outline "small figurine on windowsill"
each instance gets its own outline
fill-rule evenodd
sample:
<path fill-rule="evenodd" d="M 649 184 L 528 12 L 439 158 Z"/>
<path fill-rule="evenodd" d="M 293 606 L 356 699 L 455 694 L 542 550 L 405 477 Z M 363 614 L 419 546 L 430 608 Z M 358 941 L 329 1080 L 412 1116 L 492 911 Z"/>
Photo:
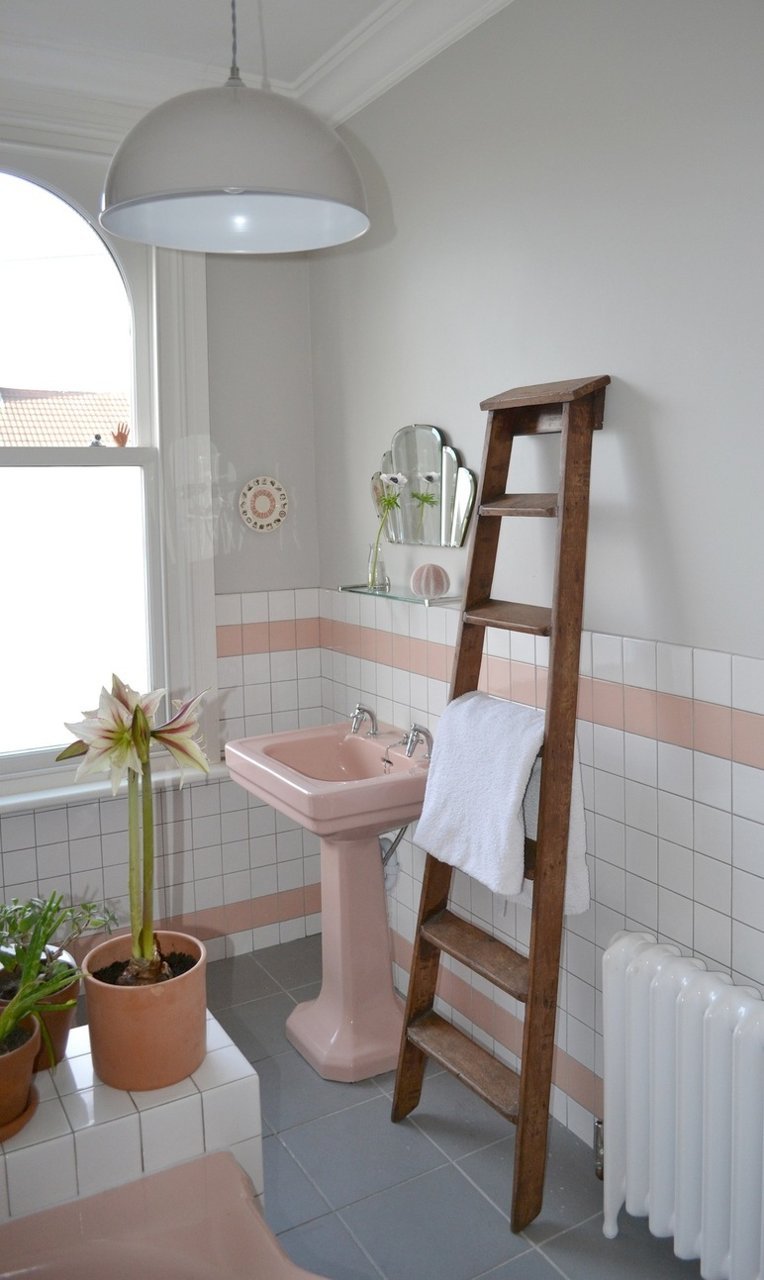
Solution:
<path fill-rule="evenodd" d="M 119 422 L 116 431 L 112 433 L 112 438 L 117 447 L 126 447 L 129 435 L 129 428 L 126 422 Z"/>
<path fill-rule="evenodd" d="M 95 433 L 94 437 L 90 443 L 90 447 L 102 446 L 102 441 L 100 433 Z"/>

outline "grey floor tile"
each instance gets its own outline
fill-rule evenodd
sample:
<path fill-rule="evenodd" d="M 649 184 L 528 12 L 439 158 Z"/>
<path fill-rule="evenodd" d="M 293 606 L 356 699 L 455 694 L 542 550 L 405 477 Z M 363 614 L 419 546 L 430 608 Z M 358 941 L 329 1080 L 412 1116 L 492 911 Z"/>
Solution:
<path fill-rule="evenodd" d="M 276 1136 L 270 1136 L 263 1139 L 263 1151 L 265 1186 L 265 1216 L 270 1229 L 277 1235 L 316 1218 L 326 1215 L 330 1208 L 326 1201 Z"/>
<path fill-rule="evenodd" d="M 218 1011 L 279 990 L 277 982 L 264 971 L 255 961 L 253 955 L 249 953 L 209 963 L 206 971 L 207 995 L 208 1008 L 215 1013 Z"/>
<path fill-rule="evenodd" d="M 336 1214 L 331 1214 L 285 1233 L 279 1237 L 279 1242 L 295 1263 L 307 1270 L 330 1280 L 380 1280 L 380 1273 L 365 1255 Z"/>
<path fill-rule="evenodd" d="M 425 1080 L 419 1105 L 409 1116 L 419 1127 L 453 1159 L 458 1159 L 491 1143 L 507 1138 L 513 1131 L 513 1126 L 449 1073 L 443 1072 Z"/>
<path fill-rule="evenodd" d="M 383 1273 L 392 1280 L 470 1280 L 527 1250 L 528 1242 L 512 1234 L 506 1219 L 451 1164 L 358 1202 L 340 1211 L 340 1216 Z"/>
<path fill-rule="evenodd" d="M 557 1122 L 552 1121 L 542 1210 L 539 1216 L 524 1232 L 535 1244 L 584 1221 L 602 1209 L 602 1183 L 595 1177 L 592 1151 L 583 1142 Z M 458 1164 L 502 1212 L 509 1214 L 512 1193 L 515 1135 L 513 1131 L 510 1137 L 459 1160 Z"/>
<path fill-rule="evenodd" d="M 339 1208 L 444 1164 L 447 1158 L 407 1120 L 395 1125 L 390 1121 L 390 1098 L 383 1096 L 292 1129 L 284 1135 L 284 1142 L 335 1209 Z"/>
<path fill-rule="evenodd" d="M 262 1112 L 274 1132 L 281 1132 L 308 1121 L 380 1095 L 380 1091 L 371 1080 L 354 1084 L 343 1084 L 323 1080 L 293 1048 L 287 1053 L 264 1059 L 258 1063 L 257 1069 L 260 1080 Z"/>
<path fill-rule="evenodd" d="M 650 1233 L 645 1219 L 636 1219 L 622 1213 L 619 1222 L 619 1235 L 614 1241 L 603 1237 L 601 1214 L 539 1246 L 541 1251 L 571 1280 L 621 1280 L 700 1280 L 699 1262 L 680 1261 L 674 1254 L 672 1240 L 653 1237 Z"/>
<path fill-rule="evenodd" d="M 562 1280 L 560 1271 L 539 1253 L 535 1248 L 531 1248 L 526 1252 L 480 1277 L 479 1280 Z"/>
<path fill-rule="evenodd" d="M 284 992 L 277 990 L 276 994 L 269 995 L 237 1005 L 230 1009 L 218 1011 L 217 1018 L 221 1025 L 250 1062 L 255 1063 L 272 1056 L 285 1052 L 291 1048 L 284 1029 L 287 1018 L 295 1007 L 294 1000 Z"/>
<path fill-rule="evenodd" d="M 261 950 L 253 953 L 255 961 L 286 990 L 321 980 L 321 935 L 317 934 Z"/>

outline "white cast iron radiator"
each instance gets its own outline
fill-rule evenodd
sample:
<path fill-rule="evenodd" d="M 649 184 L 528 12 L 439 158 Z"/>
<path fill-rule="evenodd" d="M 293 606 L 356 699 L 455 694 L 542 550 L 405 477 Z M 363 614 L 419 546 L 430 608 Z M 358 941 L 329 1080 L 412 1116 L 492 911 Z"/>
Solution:
<path fill-rule="evenodd" d="M 618 1233 L 617 1216 L 624 1203 L 629 1214 L 649 1217 L 650 1231 L 657 1236 L 674 1236 L 674 1252 L 680 1259 L 698 1259 L 704 1280 L 764 1280 L 763 1154 L 764 1150 L 764 1002 L 754 989 L 734 985 L 729 975 L 708 971 L 701 961 L 683 956 L 675 946 L 659 945 L 650 934 L 633 932 L 616 934 L 603 957 L 604 1080 L 604 1234 L 611 1239 Z"/>

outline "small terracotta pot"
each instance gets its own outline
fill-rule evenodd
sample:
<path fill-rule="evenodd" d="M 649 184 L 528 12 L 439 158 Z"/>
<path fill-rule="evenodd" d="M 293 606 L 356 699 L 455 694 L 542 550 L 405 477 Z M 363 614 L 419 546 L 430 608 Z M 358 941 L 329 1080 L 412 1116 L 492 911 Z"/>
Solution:
<path fill-rule="evenodd" d="M 63 1008 L 38 1015 L 47 1030 L 53 1053 L 53 1060 L 50 1059 L 44 1037 L 41 1036 L 40 1047 L 34 1062 L 34 1072 L 49 1069 L 59 1063 L 65 1056 L 69 1034 L 76 1015 L 76 1003 L 67 1008 Z M 79 993 L 80 981 L 78 976 L 72 980 L 72 984 L 46 1000 L 46 1004 L 63 1005 L 72 1000 L 76 1001 Z M 68 952 L 61 952 L 61 958 L 67 962 L 73 970 L 77 968 L 76 962 Z M 0 1008 L 7 1004 L 7 1000 L 0 998 Z"/>
<path fill-rule="evenodd" d="M 40 1031 L 36 1019 L 29 1015 L 20 1025 L 31 1030 L 31 1035 L 22 1045 L 8 1053 L 0 1054 L 0 1128 L 13 1122 L 26 1110 L 29 1100 L 34 1060 L 40 1045 Z"/>
<path fill-rule="evenodd" d="M 129 935 L 108 939 L 92 949 L 82 963 L 93 1063 L 96 1074 L 103 1083 L 122 1090 L 141 1091 L 165 1087 L 187 1077 L 201 1064 L 206 1052 L 206 950 L 199 940 L 181 933 L 158 931 L 159 943 L 164 956 L 178 951 L 197 957 L 194 966 L 182 975 L 154 985 L 125 987 L 103 982 L 93 977 L 95 972 L 115 962 L 129 959 L 132 950 Z"/>
<path fill-rule="evenodd" d="M 43 1013 L 40 1017 L 48 1032 L 53 1052 L 53 1061 L 51 1062 L 45 1042 L 42 1038 L 40 1048 L 34 1062 L 34 1073 L 49 1069 L 61 1062 L 65 1055 L 70 1031 L 74 1022 L 77 1012 L 75 1003 L 68 1008 L 64 1007 Z M 72 1000 L 76 1001 L 79 993 L 80 981 L 78 976 L 71 984 L 51 997 L 48 1003 L 52 1005 L 63 1005 Z"/>

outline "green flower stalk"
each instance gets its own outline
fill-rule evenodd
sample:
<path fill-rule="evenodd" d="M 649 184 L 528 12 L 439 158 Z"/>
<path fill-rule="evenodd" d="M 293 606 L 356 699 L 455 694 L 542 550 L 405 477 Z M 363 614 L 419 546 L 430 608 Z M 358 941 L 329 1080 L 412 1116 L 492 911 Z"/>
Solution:
<path fill-rule="evenodd" d="M 115 795 L 126 773 L 128 786 L 129 892 L 132 953 L 129 981 L 159 981 L 163 975 L 163 961 L 157 950 L 154 933 L 154 832 L 151 766 L 151 745 L 154 740 L 168 749 L 181 768 L 181 786 L 184 766 L 208 772 L 210 764 L 196 738 L 198 731 L 197 711 L 203 694 L 180 705 L 171 719 L 161 727 L 153 727 L 154 717 L 164 695 L 164 689 L 141 696 L 113 675 L 111 693 L 102 688 L 98 711 L 86 713 L 82 722 L 65 726 L 79 737 L 56 758 L 62 760 L 85 755 L 74 777 L 79 778 L 93 772 L 106 771 L 111 774 L 112 790 Z"/>
<path fill-rule="evenodd" d="M 377 499 L 377 508 L 380 519 L 369 562 L 368 585 L 372 589 L 376 586 L 378 561 L 381 538 L 388 521 L 391 510 L 400 509 L 399 494 L 402 488 L 408 481 L 402 473 L 387 474 L 383 473 L 380 478 L 384 486 L 383 492 Z"/>

